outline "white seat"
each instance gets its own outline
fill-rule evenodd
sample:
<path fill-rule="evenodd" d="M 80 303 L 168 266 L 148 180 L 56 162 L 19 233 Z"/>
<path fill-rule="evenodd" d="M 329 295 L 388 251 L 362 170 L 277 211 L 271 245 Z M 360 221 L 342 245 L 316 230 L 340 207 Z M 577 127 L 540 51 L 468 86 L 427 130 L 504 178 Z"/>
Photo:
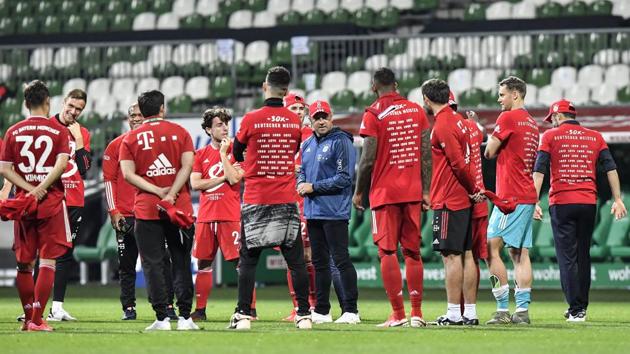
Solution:
<path fill-rule="evenodd" d="M 267 10 L 270 11 L 275 14 L 278 15 L 288 12 L 291 8 L 291 2 L 286 0 L 269 0 L 267 4 Z"/>
<path fill-rule="evenodd" d="M 386 0 L 365 0 L 364 6 L 372 9 L 375 11 L 380 11 L 387 7 L 388 7 L 388 1 Z"/>
<path fill-rule="evenodd" d="M 487 20 L 496 20 L 509 19 L 511 16 L 511 10 L 512 6 L 510 2 L 504 1 L 500 1 L 491 4 L 487 7 L 485 15 Z"/>
<path fill-rule="evenodd" d="M 363 0 L 341 0 L 340 5 L 338 5 L 342 8 L 347 10 L 351 12 L 354 12 L 358 10 L 363 7 Z"/>
<path fill-rule="evenodd" d="M 358 71 L 349 75 L 347 82 L 346 87 L 350 90 L 356 95 L 360 94 L 362 92 L 371 90 L 371 85 L 372 75 L 367 71 Z"/>
<path fill-rule="evenodd" d="M 153 77 L 148 77 L 141 79 L 137 86 L 136 91 L 138 95 L 148 91 L 155 90 L 159 90 L 160 88 L 160 82 L 157 78 Z"/>
<path fill-rule="evenodd" d="M 502 36 L 488 36 L 481 39 L 480 50 L 485 53 L 489 56 L 494 56 L 505 51 L 506 43 L 506 37 Z"/>
<path fill-rule="evenodd" d="M 253 22 L 253 27 L 258 28 L 268 28 L 276 26 L 276 15 L 273 13 L 269 11 L 262 11 L 256 13 Z"/>
<path fill-rule="evenodd" d="M 118 105 L 116 101 L 112 102 L 112 100 L 106 97 L 107 98 L 101 98 L 93 100 L 92 111 L 96 112 L 101 116 L 108 116 L 113 114 L 118 111 Z"/>
<path fill-rule="evenodd" d="M 53 65 L 54 57 L 54 52 L 52 48 L 36 48 L 31 54 L 29 64 L 30 62 L 30 67 L 36 70 L 41 70 Z"/>
<path fill-rule="evenodd" d="M 111 80 L 108 78 L 98 78 L 91 81 L 88 85 L 86 90 L 87 94 L 90 99 L 102 99 L 106 97 L 109 97 L 111 84 Z"/>
<path fill-rule="evenodd" d="M 54 96 L 50 98 L 50 112 L 52 113 L 56 112 L 60 112 L 63 108 L 64 95 L 58 95 L 58 96 Z"/>
<path fill-rule="evenodd" d="M 518 55 L 531 53 L 531 36 L 526 36 L 519 35 L 515 36 L 510 36 L 509 43 L 508 47 L 512 55 L 516 56 Z"/>
<path fill-rule="evenodd" d="M 192 78 L 186 82 L 185 89 L 185 93 L 191 97 L 193 101 L 199 100 L 208 99 L 210 95 L 210 82 L 208 78 L 204 76 L 198 76 Z"/>
<path fill-rule="evenodd" d="M 489 63 L 490 67 L 495 67 L 503 69 L 513 68 L 514 57 L 510 50 L 506 50 L 501 53 L 497 53 L 496 55 L 489 58 L 490 62 Z"/>
<path fill-rule="evenodd" d="M 407 48 L 406 53 L 414 59 L 420 58 L 430 53 L 431 42 L 429 38 L 412 38 L 407 41 Z"/>
<path fill-rule="evenodd" d="M 616 64 L 620 62 L 621 53 L 617 50 L 613 49 L 606 49 L 599 51 L 594 55 L 593 59 L 593 63 L 599 65 L 606 66 Z"/>
<path fill-rule="evenodd" d="M 621 63 L 626 64 L 630 64 L 630 50 L 626 50 L 621 53 Z"/>
<path fill-rule="evenodd" d="M 544 4 L 548 2 L 550 0 L 523 0 L 523 2 L 531 3 L 532 4 L 536 7 Z"/>
<path fill-rule="evenodd" d="M 422 106 L 424 101 L 423 98 L 421 87 L 419 87 L 412 89 L 408 94 L 408 95 L 407 99 L 412 102 L 416 103 Z"/>
<path fill-rule="evenodd" d="M 394 56 L 389 62 L 389 66 L 392 70 L 397 71 L 405 71 L 410 70 L 414 68 L 414 60 L 407 53 L 403 53 Z"/>
<path fill-rule="evenodd" d="M 197 2 L 195 11 L 205 17 L 218 13 L 220 9 L 219 6 L 221 0 L 198 0 Z"/>
<path fill-rule="evenodd" d="M 604 105 L 615 104 L 617 101 L 617 88 L 607 85 L 603 85 L 593 89 L 591 93 L 591 101 L 600 104 Z"/>
<path fill-rule="evenodd" d="M 269 58 L 269 51 L 270 47 L 268 41 L 260 40 L 249 43 L 245 49 L 244 57 L 246 62 L 253 65 L 263 62 Z"/>
<path fill-rule="evenodd" d="M 132 75 L 134 71 L 133 68 L 134 67 L 132 63 L 127 61 L 120 61 L 122 62 L 117 62 L 113 63 L 109 70 L 109 77 L 116 78 L 121 78 L 128 77 Z"/>
<path fill-rule="evenodd" d="M 321 10 L 326 13 L 330 13 L 336 10 L 339 6 L 339 0 L 317 0 L 315 7 L 316 8 Z"/>
<path fill-rule="evenodd" d="M 566 67 L 560 67 L 554 70 L 551 76 L 551 86 L 558 87 L 563 89 L 567 89 L 575 85 L 577 77 L 576 69 L 574 67 L 570 67 L 564 66 Z"/>
<path fill-rule="evenodd" d="M 521 2 L 513 4 L 511 10 L 511 19 L 532 19 L 536 18 L 536 5 L 530 2 L 525 1 L 521 1 Z"/>
<path fill-rule="evenodd" d="M 220 45 L 217 45 L 217 51 L 218 59 L 223 62 L 230 64 L 240 61 L 244 55 L 244 50 L 245 46 L 242 42 L 233 40 L 226 40 L 226 43 L 231 43 L 231 49 L 227 50 L 226 48 L 222 49 Z"/>
<path fill-rule="evenodd" d="M 559 4 L 563 6 L 565 6 L 574 1 L 572 0 L 554 0 L 554 2 Z"/>
<path fill-rule="evenodd" d="M 193 0 L 177 0 L 173 3 L 172 8 L 172 10 L 173 14 L 177 16 L 179 18 L 185 17 L 191 15 L 196 12 L 195 11 L 195 1 Z"/>
<path fill-rule="evenodd" d="M 471 55 L 476 52 L 480 51 L 481 45 L 481 38 L 477 36 L 472 37 L 466 36 L 468 37 L 461 37 L 457 42 L 457 53 L 467 57 Z"/>
<path fill-rule="evenodd" d="M 555 102 L 556 102 L 563 98 L 563 91 L 561 88 L 555 87 L 551 85 L 547 85 L 538 89 L 538 97 L 537 102 L 542 105 L 548 107 Z"/>
<path fill-rule="evenodd" d="M 604 77 L 604 70 L 601 66 L 597 65 L 588 65 L 581 68 L 578 73 L 577 78 L 577 85 L 581 87 L 595 88 L 596 87 L 602 85 Z"/>
<path fill-rule="evenodd" d="M 468 90 L 472 87 L 472 71 L 468 69 L 457 69 L 449 73 L 447 81 L 450 88 L 456 95 Z"/>
<path fill-rule="evenodd" d="M 629 2 L 625 0 L 619 0 L 621 1 L 616 1 L 613 5 L 612 14 L 618 16 L 620 16 L 624 18 L 630 18 L 630 2 Z"/>
<path fill-rule="evenodd" d="M 192 44 L 181 44 L 176 46 L 172 54 L 172 59 L 173 63 L 179 66 L 189 64 L 196 61 L 198 56 L 197 47 Z"/>
<path fill-rule="evenodd" d="M 627 86 L 630 82 L 630 66 L 623 64 L 617 64 L 611 66 L 606 69 L 605 76 L 605 81 L 604 86 L 610 86 L 616 89 Z"/>
<path fill-rule="evenodd" d="M 457 44 L 456 43 L 456 39 L 453 37 L 438 37 L 433 39 L 430 46 L 430 53 L 440 58 L 450 58 L 456 51 Z"/>
<path fill-rule="evenodd" d="M 145 12 L 137 15 L 134 19 L 132 27 L 133 31 L 139 31 L 154 30 L 156 27 L 156 14 L 151 12 Z"/>
<path fill-rule="evenodd" d="M 241 29 L 248 28 L 252 27 L 253 15 L 252 11 L 248 10 L 238 10 L 233 13 L 230 17 L 228 21 L 228 27 L 232 29 Z"/>
<path fill-rule="evenodd" d="M 538 89 L 535 85 L 527 84 L 526 87 L 526 93 L 525 97 L 524 102 L 526 106 L 534 106 L 538 105 L 537 99 L 538 93 Z"/>
<path fill-rule="evenodd" d="M 140 78 L 144 78 L 152 76 L 153 72 L 153 65 L 148 61 L 139 61 L 141 62 L 134 63 L 133 66 L 133 72 L 132 76 L 135 77 Z"/>
<path fill-rule="evenodd" d="M 566 90 L 565 93 L 566 98 L 576 105 L 580 106 L 589 103 L 590 99 L 590 89 L 576 85 Z"/>
<path fill-rule="evenodd" d="M 395 8 L 399 10 L 408 10 L 412 9 L 414 5 L 414 1 L 412 0 L 390 0 L 390 5 Z"/>
<path fill-rule="evenodd" d="M 323 76 L 321 83 L 321 90 L 326 92 L 328 95 L 332 96 L 337 92 L 342 90 L 346 88 L 346 73 L 338 71 L 334 71 L 328 73 Z"/>
<path fill-rule="evenodd" d="M 386 67 L 388 64 L 388 58 L 386 55 L 382 54 L 378 54 L 370 57 L 365 61 L 365 69 L 368 71 L 373 72 L 377 70 L 382 67 Z"/>
<path fill-rule="evenodd" d="M 111 96 L 119 101 L 125 100 L 126 98 L 138 96 L 135 90 L 136 86 L 136 81 L 131 78 L 122 78 L 120 79 L 114 79 L 111 86 Z"/>
<path fill-rule="evenodd" d="M 159 44 L 157 45 L 153 45 L 149 51 L 148 56 L 148 60 L 153 67 L 161 66 L 172 61 L 172 49 L 171 45 L 165 44 Z"/>
<path fill-rule="evenodd" d="M 10 65 L 6 64 L 0 64 L 0 81 L 2 81 L 9 80 L 12 76 L 12 68 Z"/>
<path fill-rule="evenodd" d="M 472 83 L 472 86 L 479 88 L 485 91 L 490 91 L 488 90 L 496 89 L 498 80 L 498 76 L 499 74 L 497 70 L 493 69 L 482 69 L 474 72 Z"/>
<path fill-rule="evenodd" d="M 198 48 L 196 61 L 203 65 L 206 65 L 217 60 L 218 60 L 216 47 L 215 43 L 202 43 Z"/>
<path fill-rule="evenodd" d="M 160 90 L 165 96 L 167 101 L 171 99 L 181 95 L 184 93 L 185 81 L 183 77 L 179 76 L 172 76 L 163 80 L 160 86 Z"/>
<path fill-rule="evenodd" d="M 312 103 L 318 100 L 322 100 L 328 102 L 330 101 L 330 97 L 329 95 L 326 91 L 322 90 L 314 90 L 310 92 L 309 92 L 307 96 L 306 97 L 306 102 L 311 103 Z"/>
<path fill-rule="evenodd" d="M 309 12 L 315 8 L 315 1 L 313 0 L 292 0 L 291 10 L 295 11 L 303 15 L 307 14 Z M 289 0 L 285 2 L 289 3 Z"/>
<path fill-rule="evenodd" d="M 63 95 L 67 94 L 69 92 L 74 89 L 80 89 L 84 91 L 85 91 L 87 86 L 86 81 L 82 78 L 74 78 L 65 82 L 63 88 L 63 92 L 62 90 Z"/>
<path fill-rule="evenodd" d="M 78 56 L 79 52 L 77 47 L 65 47 L 57 50 L 54 55 L 53 64 L 56 68 L 63 68 L 75 65 L 78 63 Z"/>
<path fill-rule="evenodd" d="M 157 22 L 156 28 L 162 30 L 174 30 L 179 28 L 179 18 L 176 14 L 172 13 L 165 13 L 161 15 L 160 15 Z"/>
<path fill-rule="evenodd" d="M 471 55 L 466 57 L 466 67 L 469 68 L 476 69 L 485 68 L 489 66 L 490 62 L 490 57 L 484 53 L 480 51 L 475 52 Z"/>

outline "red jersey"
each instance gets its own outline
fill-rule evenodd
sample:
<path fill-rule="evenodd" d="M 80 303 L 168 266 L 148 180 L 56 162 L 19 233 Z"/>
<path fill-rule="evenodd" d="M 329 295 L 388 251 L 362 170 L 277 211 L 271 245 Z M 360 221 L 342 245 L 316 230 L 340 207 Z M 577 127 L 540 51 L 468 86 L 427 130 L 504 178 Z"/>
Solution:
<path fill-rule="evenodd" d="M 137 192 L 136 188 L 127 182 L 124 178 L 119 162 L 120 147 L 125 137 L 130 133 L 126 133 L 113 140 L 106 148 L 103 155 L 103 177 L 105 185 L 105 189 L 108 208 L 108 212 L 119 211 L 124 217 L 134 217 L 133 211 L 135 196 Z"/>
<path fill-rule="evenodd" d="M 525 109 L 514 110 L 502 112 L 497 120 L 493 135 L 502 142 L 497 158 L 496 173 L 496 194 L 503 199 L 514 197 L 517 198 L 519 204 L 535 204 L 538 200 L 533 180 L 532 174 L 539 142 L 539 132 L 537 124 Z"/>
<path fill-rule="evenodd" d="M 470 165 L 470 151 L 469 130 L 463 118 L 449 107 L 445 107 L 435 114 L 435 122 L 431 136 L 431 140 L 433 164 L 433 170 L 430 195 L 432 209 L 436 210 L 445 208 L 454 211 L 460 210 L 471 207 L 469 195 L 474 193 L 477 189 Z"/>
<path fill-rule="evenodd" d="M 199 222 L 226 221 L 240 221 L 240 182 L 233 185 L 231 185 L 226 181 L 221 184 L 200 193 L 200 203 L 197 220 Z M 197 151 L 196 153 L 192 172 L 200 173 L 202 179 L 210 179 L 224 177 L 224 170 L 220 155 L 220 151 L 209 144 L 209 145 Z M 233 165 L 236 162 L 230 150 L 228 150 L 228 159 Z"/>
<path fill-rule="evenodd" d="M 462 117 L 468 128 L 469 132 L 471 173 L 475 180 L 476 187 L 480 189 L 485 190 L 482 171 L 482 166 L 481 153 L 480 149 L 483 142 L 483 133 L 481 129 L 475 121 L 471 119 L 465 119 Z M 472 217 L 474 218 L 488 215 L 488 206 L 486 202 L 474 203 Z"/>
<path fill-rule="evenodd" d="M 577 122 L 573 123 L 569 121 L 545 132 L 542 137 L 540 151 L 544 151 L 550 154 L 551 185 L 549 197 L 550 205 L 559 204 L 596 204 L 597 199 L 596 178 L 598 157 L 601 151 L 609 149 L 600 133 L 580 126 Z"/>
<path fill-rule="evenodd" d="M 269 105 L 246 114 L 243 118 L 236 138 L 241 143 L 247 145 L 246 156 L 244 164 L 245 176 L 245 188 L 243 200 L 248 204 L 276 204 L 295 203 L 298 199 L 296 189 L 295 166 L 295 155 L 300 146 L 301 128 L 301 123 L 297 115 L 283 106 L 273 106 Z"/>
<path fill-rule="evenodd" d="M 373 137 L 377 139 L 377 150 L 372 175 L 369 199 L 371 208 L 375 208 L 383 205 L 422 201 L 421 164 L 421 132 L 429 128 L 429 124 L 423 109 L 418 105 L 405 99 L 396 92 L 392 92 L 379 97 L 364 113 L 359 134 L 364 137 Z"/>
<path fill-rule="evenodd" d="M 5 136 L 6 143 L 3 144 L 0 161 L 12 164 L 16 172 L 32 185 L 39 185 L 52 170 L 59 155 L 70 154 L 67 132 L 61 129 L 59 125 L 44 117 L 32 116 L 10 127 Z M 60 178 L 50 186 L 44 199 L 38 202 L 37 219 L 43 219 L 62 212 L 64 197 L 64 186 Z M 26 191 L 16 186 L 16 196 L 25 195 Z"/>
<path fill-rule="evenodd" d="M 142 125 L 125 136 L 120 148 L 120 160 L 130 160 L 135 162 L 136 173 L 147 181 L 159 187 L 168 187 L 173 185 L 177 174 L 181 167 L 181 155 L 186 152 L 195 152 L 190 134 L 182 127 L 174 123 L 161 119 L 146 119 Z M 134 205 L 135 218 L 143 220 L 160 220 L 159 213 L 157 207 L 160 197 L 151 193 L 137 189 Z M 184 184 L 174 205 L 185 213 L 193 213 L 192 206 L 188 184 Z"/>
<path fill-rule="evenodd" d="M 313 135 L 313 131 L 311 127 L 307 126 L 303 126 L 301 130 L 301 140 L 302 144 L 310 137 Z M 304 214 L 304 198 L 298 195 L 298 204 L 300 212 L 300 216 Z M 301 165 L 302 161 L 301 156 L 301 148 L 296 154 L 296 156 L 295 161 L 296 165 Z"/>
<path fill-rule="evenodd" d="M 76 143 L 74 138 L 66 126 L 59 121 L 58 114 L 49 119 L 60 127 L 65 129 L 68 135 L 69 145 L 71 153 L 66 170 L 62 176 L 62 180 L 66 191 L 66 202 L 68 207 L 84 207 L 84 182 L 78 169 L 76 162 Z M 90 152 L 90 133 L 85 127 L 81 126 L 81 134 L 83 138 L 84 148 L 87 152 Z M 89 166 L 89 161 L 86 160 L 84 165 Z"/>

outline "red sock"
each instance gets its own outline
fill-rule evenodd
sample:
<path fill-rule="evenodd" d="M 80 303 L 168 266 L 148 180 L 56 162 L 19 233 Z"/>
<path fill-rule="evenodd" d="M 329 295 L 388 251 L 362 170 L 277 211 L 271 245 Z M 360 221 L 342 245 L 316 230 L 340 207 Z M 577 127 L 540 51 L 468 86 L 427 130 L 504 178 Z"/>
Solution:
<path fill-rule="evenodd" d="M 296 308 L 298 307 L 295 290 L 294 290 L 292 278 L 290 269 L 287 269 L 287 280 L 288 284 L 289 294 L 291 298 L 293 303 L 293 307 Z"/>
<path fill-rule="evenodd" d="M 196 309 L 205 309 L 207 304 L 207 300 L 211 293 L 212 288 L 213 276 L 212 269 L 208 270 L 199 270 L 197 274 L 195 286 L 196 305 Z"/>
<path fill-rule="evenodd" d="M 255 287 L 252 295 L 252 300 L 250 308 L 253 309 L 257 308 L 256 307 L 256 289 Z"/>
<path fill-rule="evenodd" d="M 307 273 L 308 271 L 309 281 L 309 302 L 310 306 L 314 308 L 316 305 L 316 299 L 315 278 L 315 270 L 314 266 L 311 261 L 306 264 Z"/>
<path fill-rule="evenodd" d="M 397 319 L 401 319 L 405 317 L 404 303 L 402 293 L 402 278 L 396 253 L 390 254 L 386 254 L 379 250 L 381 265 L 381 271 L 383 280 L 383 284 L 395 315 Z"/>
<path fill-rule="evenodd" d="M 406 274 L 407 286 L 410 297 L 411 307 L 411 316 L 419 317 L 423 317 L 422 314 L 423 282 L 423 263 L 419 255 L 415 256 L 405 256 Z"/>
<path fill-rule="evenodd" d="M 42 317 L 48 300 L 53 287 L 55 275 L 55 266 L 47 265 L 40 265 L 37 280 L 34 289 L 34 294 L 33 311 L 31 321 L 37 325 L 41 325 L 42 321 Z"/>
<path fill-rule="evenodd" d="M 16 284 L 18 291 L 19 296 L 23 307 L 26 321 L 32 318 L 33 307 L 34 289 L 34 280 L 33 276 L 32 271 L 22 271 L 18 270 L 16 278 Z"/>

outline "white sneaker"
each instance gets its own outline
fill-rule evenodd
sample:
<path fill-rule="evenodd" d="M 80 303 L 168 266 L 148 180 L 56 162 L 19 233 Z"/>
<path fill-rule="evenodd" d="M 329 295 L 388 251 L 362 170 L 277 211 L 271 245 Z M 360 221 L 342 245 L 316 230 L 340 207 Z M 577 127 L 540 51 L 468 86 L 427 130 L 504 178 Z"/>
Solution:
<path fill-rule="evenodd" d="M 416 316 L 413 316 L 410 318 L 409 327 L 419 328 L 417 327 L 425 327 L 427 326 L 427 322 L 421 317 Z"/>
<path fill-rule="evenodd" d="M 360 318 L 358 314 L 348 312 L 344 312 L 334 323 L 339 324 L 357 324 L 361 322 Z"/>
<path fill-rule="evenodd" d="M 193 322 L 192 318 L 185 319 L 185 318 L 180 316 L 178 319 L 177 328 L 177 330 L 183 331 L 190 330 L 200 330 L 200 328 Z"/>
<path fill-rule="evenodd" d="M 230 321 L 228 328 L 231 329 L 243 330 L 247 330 L 251 329 L 251 321 L 252 317 L 250 316 L 244 315 L 237 312 L 232 315 Z"/>
<path fill-rule="evenodd" d="M 586 311 L 581 311 L 573 315 L 574 314 L 569 314 L 569 316 L 566 320 L 566 322 L 570 322 L 574 323 L 579 322 L 585 322 L 586 320 Z"/>
<path fill-rule="evenodd" d="M 312 329 L 312 323 L 313 325 L 312 316 L 310 315 L 302 316 L 296 315 L 295 320 L 295 324 L 298 329 Z M 332 322 L 332 319 L 329 321 Z"/>
<path fill-rule="evenodd" d="M 48 321 L 76 321 L 76 318 L 75 318 L 62 308 L 56 311 L 52 311 L 52 308 L 47 318 Z"/>
<path fill-rule="evenodd" d="M 145 328 L 145 331 L 170 331 L 171 329 L 170 319 L 167 316 L 165 319 L 161 321 L 156 319 L 151 325 Z"/>
<path fill-rule="evenodd" d="M 311 319 L 312 323 L 316 324 L 331 323 L 333 322 L 331 314 L 329 313 L 325 315 L 321 314 L 318 313 L 313 311 L 311 317 Z M 298 317 L 296 314 L 296 318 Z"/>

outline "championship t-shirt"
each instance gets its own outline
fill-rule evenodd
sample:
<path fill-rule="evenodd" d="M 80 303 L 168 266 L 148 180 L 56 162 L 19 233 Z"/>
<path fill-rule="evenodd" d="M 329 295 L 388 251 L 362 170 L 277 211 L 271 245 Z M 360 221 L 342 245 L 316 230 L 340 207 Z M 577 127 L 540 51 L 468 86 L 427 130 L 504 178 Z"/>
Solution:
<path fill-rule="evenodd" d="M 2 147 L 0 158 L 1 163 L 13 164 L 15 171 L 29 183 L 35 186 L 39 185 L 53 169 L 59 155 L 69 155 L 70 151 L 67 132 L 57 124 L 45 117 L 32 116 L 10 127 L 5 136 L 5 142 Z M 37 213 L 37 219 L 44 219 L 62 212 L 64 197 L 64 186 L 60 178 L 50 186 L 44 199 L 38 202 Z M 28 194 L 28 192 L 16 186 L 16 196 Z"/>
<path fill-rule="evenodd" d="M 301 144 L 303 145 L 305 141 L 313 135 L 313 131 L 311 127 L 307 126 L 303 126 L 301 132 Z M 304 198 L 298 195 L 298 204 L 300 212 L 300 215 L 304 216 Z M 301 149 L 296 154 L 296 165 L 301 166 L 302 162 Z"/>
<path fill-rule="evenodd" d="M 483 132 L 479 129 L 481 129 L 475 121 L 471 119 L 463 119 L 469 130 L 470 154 L 470 161 L 471 173 L 475 179 L 475 185 L 480 189 L 485 189 L 482 171 L 482 164 L 480 148 L 483 141 Z M 472 217 L 474 218 L 488 215 L 488 206 L 486 202 L 474 203 Z"/>
<path fill-rule="evenodd" d="M 371 209 L 382 205 L 422 201 L 421 160 L 421 132 L 429 128 L 429 124 L 423 109 L 418 105 L 405 99 L 396 93 L 389 93 L 378 98 L 364 113 L 359 134 L 364 137 L 373 137 L 377 139 L 377 152 L 372 175 L 369 199 Z"/>
<path fill-rule="evenodd" d="M 502 112 L 497 120 L 493 135 L 502 142 L 497 158 L 496 173 L 496 194 L 503 199 L 515 197 L 519 204 L 533 204 L 537 202 L 537 197 L 532 175 L 539 141 L 539 132 L 537 124 L 525 109 L 514 110 Z"/>
<path fill-rule="evenodd" d="M 226 181 L 218 185 L 200 193 L 200 203 L 197 221 L 200 222 L 223 221 L 240 221 L 240 182 L 233 185 L 231 185 Z M 201 179 L 210 179 L 224 177 L 224 170 L 220 155 L 220 151 L 210 144 L 196 152 L 192 173 L 201 173 Z M 229 148 L 228 153 L 228 160 L 234 165 L 238 166 Z"/>
<path fill-rule="evenodd" d="M 263 204 L 267 205 L 276 204 L 295 203 L 299 199 L 296 190 L 295 165 L 295 155 L 299 148 L 301 140 L 301 122 L 297 115 L 284 107 L 268 105 L 257 110 L 247 113 L 243 118 L 236 137 L 239 142 L 246 145 L 245 160 L 243 165 L 245 172 L 245 188 L 243 200 L 247 204 Z"/>
<path fill-rule="evenodd" d="M 130 217 L 134 216 L 133 211 L 135 196 L 137 192 L 136 188 L 130 184 L 125 180 L 120 167 L 119 160 L 120 147 L 125 136 L 130 133 L 126 133 L 113 140 L 106 148 L 103 155 L 103 175 L 105 186 L 106 198 L 108 206 L 108 212 L 118 210 L 123 216 Z"/>
<path fill-rule="evenodd" d="M 166 120 L 153 118 L 145 120 L 142 125 L 125 136 L 120 148 L 120 160 L 130 160 L 135 162 L 136 174 L 158 187 L 168 187 L 172 186 L 181 167 L 181 155 L 186 152 L 194 152 L 192 140 L 189 133 L 182 127 Z M 134 212 L 137 219 L 146 220 L 159 220 L 159 213 L 157 207 L 160 197 L 154 194 L 138 189 L 134 205 Z M 175 206 L 186 213 L 193 213 L 192 206 L 188 184 L 184 184 L 176 200 Z"/>
<path fill-rule="evenodd" d="M 559 204 L 596 204 L 597 199 L 596 178 L 598 157 L 602 151 L 609 148 L 600 133 L 583 127 L 576 123 L 565 122 L 558 127 L 549 130 L 543 133 L 540 150 L 550 154 L 551 185 L 549 197 L 550 205 Z"/>

